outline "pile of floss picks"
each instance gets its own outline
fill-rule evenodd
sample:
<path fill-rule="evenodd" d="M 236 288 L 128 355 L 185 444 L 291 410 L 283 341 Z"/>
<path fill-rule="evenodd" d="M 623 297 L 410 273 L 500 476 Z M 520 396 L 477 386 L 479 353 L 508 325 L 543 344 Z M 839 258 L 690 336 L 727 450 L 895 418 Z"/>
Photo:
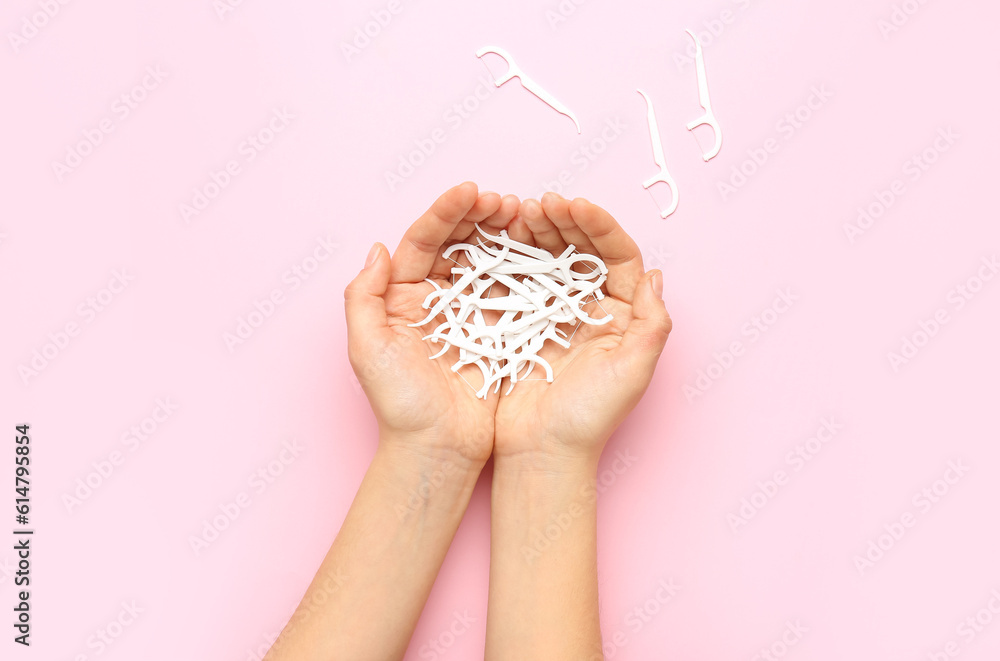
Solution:
<path fill-rule="evenodd" d="M 510 239 L 502 229 L 498 236 L 487 234 L 477 224 L 476 229 L 490 245 L 477 237 L 477 244 L 461 243 L 450 246 L 442 255 L 455 262 L 452 287 L 445 289 L 428 279 L 435 289 L 423 301 L 423 308 L 430 310 L 426 318 L 409 326 L 421 327 L 443 314 L 445 321 L 423 339 L 445 345 L 431 360 L 442 356 L 452 347 L 459 349 L 459 360 L 450 368 L 457 373 L 463 365 L 476 364 L 483 373 L 484 384 L 477 392 L 477 397 L 485 398 L 492 387 L 499 391 L 502 378 L 510 377 L 509 394 L 518 380 L 524 380 L 537 364 L 544 368 L 547 382 L 553 381 L 552 367 L 537 354 L 547 340 L 569 349 L 571 337 L 556 326 L 566 323 L 575 323 L 574 333 L 581 323 L 600 325 L 611 321 L 611 314 L 595 319 L 582 309 L 585 304 L 603 299 L 602 284 L 606 281 L 608 270 L 604 262 L 596 256 L 577 253 L 572 244 L 557 258 L 545 250 Z M 493 284 L 501 284 L 509 290 L 506 296 L 489 297 Z M 488 325 L 484 311 L 503 312 L 495 323 Z M 451 256 L 460 251 L 465 254 L 470 266 L 463 266 Z"/>

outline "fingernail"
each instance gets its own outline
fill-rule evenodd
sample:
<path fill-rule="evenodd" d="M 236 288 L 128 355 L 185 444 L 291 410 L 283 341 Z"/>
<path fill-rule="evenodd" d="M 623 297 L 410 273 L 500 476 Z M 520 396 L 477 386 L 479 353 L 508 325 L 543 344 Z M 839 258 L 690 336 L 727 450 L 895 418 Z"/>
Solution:
<path fill-rule="evenodd" d="M 655 294 L 662 300 L 663 296 L 663 285 L 662 272 L 658 270 L 655 270 L 651 278 L 651 285 Z"/>
<path fill-rule="evenodd" d="M 377 243 L 372 246 L 366 260 L 365 268 L 369 268 L 376 260 L 379 254 L 380 250 L 380 245 Z"/>

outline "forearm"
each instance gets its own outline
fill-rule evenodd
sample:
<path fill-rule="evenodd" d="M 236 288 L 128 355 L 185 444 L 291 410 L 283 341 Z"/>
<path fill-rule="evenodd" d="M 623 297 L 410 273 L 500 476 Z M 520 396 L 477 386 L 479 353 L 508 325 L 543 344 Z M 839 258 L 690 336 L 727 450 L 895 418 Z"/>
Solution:
<path fill-rule="evenodd" d="M 382 442 L 337 536 L 300 605 L 264 661 L 329 661 L 333 659 L 372 660 L 382 661 L 402 658 L 421 611 L 466 508 L 481 469 L 451 457 L 428 458 L 394 450 Z"/>
<path fill-rule="evenodd" d="M 491 564 L 486 653 L 487 661 L 514 659 L 518 661 L 588 661 L 602 658 L 597 585 L 596 543 L 596 459 L 567 462 L 540 461 L 523 457 L 516 458 L 495 458 L 492 494 Z"/>

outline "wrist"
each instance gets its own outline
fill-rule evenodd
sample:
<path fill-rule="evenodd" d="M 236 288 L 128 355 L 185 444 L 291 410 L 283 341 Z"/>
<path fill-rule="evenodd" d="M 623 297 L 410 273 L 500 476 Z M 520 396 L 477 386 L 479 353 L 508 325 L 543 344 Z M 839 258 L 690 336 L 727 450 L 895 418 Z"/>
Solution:
<path fill-rule="evenodd" d="M 530 444 L 523 444 L 516 450 L 503 450 L 499 441 L 493 456 L 495 472 L 529 474 L 540 478 L 545 477 L 557 478 L 561 477 L 576 478 L 595 477 L 602 449 L 601 447 L 583 447 L 579 448 L 567 447 L 556 442 L 541 442 Z"/>
<path fill-rule="evenodd" d="M 424 472 L 437 469 L 446 471 L 449 476 L 456 478 L 470 477 L 477 479 L 490 455 L 470 445 L 459 442 L 436 430 L 407 431 L 403 432 L 384 430 L 380 430 L 377 454 L 404 472 Z"/>
<path fill-rule="evenodd" d="M 411 478 L 421 477 L 439 482 L 458 483 L 471 481 L 474 485 L 485 464 L 486 459 L 470 458 L 461 451 L 446 444 L 440 443 L 437 435 L 427 432 L 388 433 L 380 432 L 379 443 L 373 463 L 377 462 L 398 479 L 409 482 Z"/>
<path fill-rule="evenodd" d="M 575 563 L 572 559 L 592 554 L 596 527 L 598 493 L 596 460 L 570 460 L 562 457 L 557 461 L 549 461 L 550 457 L 530 461 L 524 456 L 513 458 L 499 458 L 495 459 L 491 492 L 491 553 L 496 554 L 498 566 L 515 567 L 517 572 L 528 571 L 536 580 L 546 567 L 557 573 L 554 568 L 564 562 Z"/>
<path fill-rule="evenodd" d="M 597 458 L 583 457 L 523 454 L 495 457 L 493 470 L 492 499 L 495 505 L 515 501 L 537 512 L 543 512 L 551 506 L 564 507 L 569 503 L 591 504 L 596 502 Z"/>
<path fill-rule="evenodd" d="M 479 477 L 479 472 L 473 466 L 446 454 L 435 456 L 425 453 L 415 453 L 403 447 L 380 443 L 365 478 L 376 484 L 380 500 L 390 506 L 400 524 L 410 521 L 422 521 L 421 526 L 448 527 L 454 521 L 460 520 L 465 511 Z"/>

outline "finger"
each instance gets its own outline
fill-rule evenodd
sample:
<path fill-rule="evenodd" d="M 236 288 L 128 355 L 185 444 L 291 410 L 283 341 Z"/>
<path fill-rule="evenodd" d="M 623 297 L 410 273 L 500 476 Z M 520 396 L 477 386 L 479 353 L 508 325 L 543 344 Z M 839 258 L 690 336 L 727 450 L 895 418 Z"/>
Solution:
<path fill-rule="evenodd" d="M 386 248 L 379 242 L 373 246 L 365 267 L 345 289 L 345 313 L 347 322 L 349 353 L 364 351 L 364 347 L 373 339 L 378 338 L 380 331 L 387 328 L 387 318 L 384 297 L 389 281 L 391 264 Z"/>
<path fill-rule="evenodd" d="M 609 271 L 606 287 L 609 293 L 613 296 L 627 302 L 631 302 L 638 283 L 644 273 L 641 253 L 637 245 L 612 216 L 602 208 L 582 198 L 576 198 L 569 205 L 570 214 L 581 230 L 587 234 Z"/>
<path fill-rule="evenodd" d="M 507 227 L 508 235 L 513 240 L 533 246 L 537 246 L 534 238 L 530 230 L 527 226 L 524 220 L 520 215 L 516 215 L 511 221 Z"/>
<path fill-rule="evenodd" d="M 536 246 L 550 252 L 555 256 L 559 255 L 566 249 L 567 245 L 554 224 L 545 214 L 543 209 L 539 202 L 533 199 L 527 199 L 521 205 L 520 214 L 533 235 Z"/>
<path fill-rule="evenodd" d="M 460 221 L 464 219 L 480 201 L 476 184 L 472 182 L 466 182 L 449 190 L 439 197 L 430 208 L 405 233 L 391 260 L 391 283 L 418 282 L 427 277 L 441 248 Z M 489 215 L 481 209 L 482 217 Z"/>
<path fill-rule="evenodd" d="M 646 382 L 650 378 L 670 333 L 672 329 L 672 321 L 662 299 L 662 273 L 655 269 L 642 276 L 636 288 L 632 306 L 632 319 L 625 331 L 618 349 L 628 360 L 630 373 L 646 376 Z"/>
<path fill-rule="evenodd" d="M 493 192 L 486 192 L 480 194 L 476 203 L 466 216 L 458 224 L 448 237 L 448 241 L 463 241 L 475 232 L 475 224 L 495 214 L 500 207 L 502 202 L 501 196 Z"/>
<path fill-rule="evenodd" d="M 491 215 L 479 221 L 479 225 L 488 233 L 494 234 L 505 228 L 517 213 L 520 205 L 519 199 L 513 195 L 508 195 L 501 199 L 498 209 Z M 457 266 L 468 266 L 469 264 L 463 253 L 454 254 L 445 259 L 442 252 L 436 256 L 434 264 L 428 277 L 438 280 L 449 280 L 452 276 L 451 269 Z M 476 242 L 477 237 L 482 238 L 475 229 L 475 223 L 463 220 L 452 234 L 449 240 L 449 244 L 459 242 Z M 459 232 L 465 227 L 466 235 Z"/>
<path fill-rule="evenodd" d="M 480 222 L 494 214 L 500 207 L 502 200 L 501 196 L 497 193 L 493 192 L 488 192 L 480 195 L 470 211 L 466 215 L 464 220 L 473 224 Z"/>
<path fill-rule="evenodd" d="M 520 208 L 520 199 L 515 195 L 507 195 L 502 198 L 501 203 L 497 211 L 480 222 L 484 229 L 490 230 L 495 233 L 507 228 L 509 224 L 518 213 Z"/>
<path fill-rule="evenodd" d="M 553 192 L 548 192 L 542 197 L 541 204 L 544 212 L 556 227 L 564 241 L 568 244 L 573 244 L 580 253 L 595 254 L 596 249 L 588 236 L 577 224 L 573 219 L 569 211 L 570 202 L 561 196 Z"/>

